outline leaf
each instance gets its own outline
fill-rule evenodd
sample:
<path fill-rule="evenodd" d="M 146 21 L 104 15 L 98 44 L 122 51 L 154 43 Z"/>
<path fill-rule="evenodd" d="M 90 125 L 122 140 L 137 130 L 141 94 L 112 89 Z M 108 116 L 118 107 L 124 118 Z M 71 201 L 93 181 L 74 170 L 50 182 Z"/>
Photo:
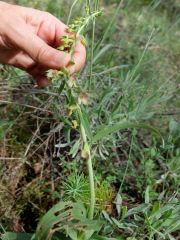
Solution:
<path fill-rule="evenodd" d="M 71 154 L 73 159 L 76 155 L 77 155 L 78 151 L 80 148 L 81 141 L 79 138 L 72 147 L 69 153 L 70 156 Z"/>
<path fill-rule="evenodd" d="M 149 216 L 149 220 L 153 223 L 153 222 L 158 220 L 159 219 L 167 212 L 171 210 L 172 211 L 174 207 L 173 205 L 168 204 L 166 205 L 165 206 L 160 208 L 156 211 L 152 213 L 153 214 Z"/>
<path fill-rule="evenodd" d="M 109 49 L 113 48 L 115 46 L 112 44 L 108 44 L 104 46 L 96 55 L 93 60 L 93 64 L 101 57 L 107 52 L 109 52 Z"/>
<path fill-rule="evenodd" d="M 172 235 L 168 234 L 169 239 L 172 240 L 176 240 Z"/>
<path fill-rule="evenodd" d="M 72 207 L 68 201 L 68 203 L 62 202 L 61 202 L 57 204 L 46 213 L 42 218 L 39 224 L 38 225 L 35 235 L 35 239 L 39 240 L 43 239 L 45 240 L 49 238 L 50 240 L 56 231 L 54 230 L 52 231 L 53 228 L 57 228 L 58 223 L 64 223 L 64 220 L 68 221 L 69 212 L 71 211 L 71 207 Z"/>
<path fill-rule="evenodd" d="M 171 225 L 165 233 L 165 234 L 169 234 L 176 231 L 180 231 L 180 222 L 179 218 L 173 223 L 175 224 L 171 224 Z"/>
<path fill-rule="evenodd" d="M 87 136 L 89 140 L 92 138 L 92 134 L 91 131 L 89 118 L 87 113 L 84 107 L 82 105 L 81 110 L 81 112 L 79 112 L 80 121 L 82 124 L 85 130 Z"/>
<path fill-rule="evenodd" d="M 159 211 L 159 210 L 161 206 L 159 201 L 157 202 L 155 202 L 152 209 L 152 214 L 153 214 Z"/>
<path fill-rule="evenodd" d="M 105 219 L 111 224 L 113 223 L 110 217 L 106 211 L 102 211 L 102 213 Z"/>
<path fill-rule="evenodd" d="M 121 214 L 122 202 L 122 198 L 120 194 L 118 193 L 116 197 L 116 207 L 119 218 Z"/>
<path fill-rule="evenodd" d="M 131 232 L 132 234 L 134 230 L 133 229 L 133 228 L 137 228 L 138 226 L 134 224 L 130 223 L 123 223 L 118 221 L 117 219 L 113 218 L 112 219 L 112 220 L 115 226 L 119 228 L 120 229 L 125 229 Z"/>
<path fill-rule="evenodd" d="M 119 236 L 115 238 L 111 237 L 113 238 L 107 237 L 97 235 L 92 237 L 94 238 L 91 240 L 123 240 L 125 239 Z"/>
<path fill-rule="evenodd" d="M 150 186 L 147 186 L 145 193 L 145 203 L 148 204 L 150 203 L 149 190 L 150 192 Z"/>
<path fill-rule="evenodd" d="M 99 98 L 99 104 L 96 104 L 98 105 L 94 107 L 97 108 L 97 113 L 99 117 L 100 115 L 102 110 L 107 108 L 106 107 L 107 104 L 110 100 L 116 93 L 116 90 L 112 88 L 109 87 L 105 89 L 102 94 Z"/>
<path fill-rule="evenodd" d="M 178 139 L 180 136 L 180 123 L 179 123 L 173 119 L 172 119 L 169 124 L 169 126 L 170 132 L 175 139 Z"/>
<path fill-rule="evenodd" d="M 60 202 L 50 209 L 42 218 L 39 224 L 38 225 L 35 235 L 35 239 L 38 240 L 49 240 L 53 238 L 55 233 L 63 233 L 70 237 L 71 239 L 75 240 L 80 233 L 83 237 L 84 236 L 83 240 L 88 240 L 92 235 L 93 233 L 97 231 L 97 232 L 101 229 L 102 223 L 101 221 L 91 220 L 90 221 L 87 217 L 87 211 L 84 205 L 80 202 Z"/>
<path fill-rule="evenodd" d="M 66 229 L 67 235 L 71 238 L 69 239 L 76 240 L 78 239 L 78 232 L 76 230 L 67 228 L 67 231 Z"/>
<path fill-rule="evenodd" d="M 126 218 L 135 214 L 142 213 L 146 212 L 150 207 L 151 206 L 146 204 L 142 204 L 138 206 L 129 210 L 128 211 L 126 214 L 125 218 L 126 216 Z"/>
<path fill-rule="evenodd" d="M 121 122 L 113 125 L 103 125 L 99 127 L 100 129 L 92 138 L 92 143 L 96 143 L 98 141 L 103 139 L 109 135 L 113 133 L 117 132 L 121 130 L 132 128 L 142 128 L 147 129 L 153 132 L 157 135 L 160 135 L 160 133 L 154 128 L 148 125 L 140 123 L 135 123 L 124 120 L 124 121 Z"/>
<path fill-rule="evenodd" d="M 64 88 L 66 83 L 64 79 L 61 83 L 61 84 L 58 90 L 58 93 L 61 94 Z"/>
<path fill-rule="evenodd" d="M 31 239 L 33 235 L 34 234 L 23 233 L 19 233 L 7 232 L 1 235 L 1 240 L 31 240 Z"/>
<path fill-rule="evenodd" d="M 125 217 L 127 212 L 127 206 L 122 206 L 122 208 L 121 213 L 122 211 L 121 215 L 121 219 L 122 221 Z"/>

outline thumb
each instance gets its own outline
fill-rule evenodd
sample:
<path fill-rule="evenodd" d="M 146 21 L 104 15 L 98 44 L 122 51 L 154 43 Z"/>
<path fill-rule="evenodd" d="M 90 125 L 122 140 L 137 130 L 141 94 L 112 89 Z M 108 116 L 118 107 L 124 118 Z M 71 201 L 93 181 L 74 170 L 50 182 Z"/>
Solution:
<path fill-rule="evenodd" d="M 50 46 L 35 34 L 26 30 L 24 31 L 23 32 L 23 37 L 22 34 L 18 34 L 15 39 L 16 43 L 20 49 L 24 50 L 34 61 L 48 68 L 57 69 L 67 66 L 71 58 L 70 55 L 61 51 L 57 50 Z"/>

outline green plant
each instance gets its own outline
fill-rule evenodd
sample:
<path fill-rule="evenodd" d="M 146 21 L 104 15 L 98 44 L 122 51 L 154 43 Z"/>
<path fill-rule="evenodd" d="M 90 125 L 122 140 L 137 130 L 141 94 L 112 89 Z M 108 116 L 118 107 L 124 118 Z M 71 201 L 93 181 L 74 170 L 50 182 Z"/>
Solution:
<path fill-rule="evenodd" d="M 77 79 L 71 76 L 66 68 L 56 71 L 50 70 L 47 75 L 50 80 L 55 81 L 60 79 L 58 78 L 63 78 L 63 82 L 62 82 L 60 87 L 61 91 L 65 90 L 66 98 L 68 107 L 67 109 L 67 113 L 69 117 L 71 127 L 75 129 L 79 128 L 81 135 L 81 142 L 77 142 L 82 146 L 81 153 L 81 157 L 86 160 L 88 169 L 90 186 L 91 197 L 89 213 L 89 219 L 93 219 L 95 202 L 95 192 L 93 172 L 92 165 L 92 158 L 89 141 L 91 138 L 91 134 L 90 125 L 88 121 L 87 114 L 85 108 L 81 105 L 87 105 L 89 101 L 89 96 L 87 92 L 81 89 L 80 85 L 77 85 Z M 74 51 L 77 41 L 81 41 L 85 45 L 85 39 L 81 35 L 88 24 L 92 20 L 96 17 L 102 12 L 99 11 L 91 12 L 89 6 L 86 7 L 86 17 L 76 18 L 68 28 L 67 31 L 70 35 L 62 37 L 62 44 L 59 49 L 59 50 L 67 52 L 72 55 Z M 72 56 L 71 62 L 72 66 L 75 63 Z M 71 33 L 75 33 L 75 35 L 71 35 Z"/>
<path fill-rule="evenodd" d="M 80 85 L 76 84 L 77 79 L 71 78 L 68 69 L 64 68 L 58 71 L 48 70 L 47 77 L 53 81 L 58 81 L 56 80 L 62 79 L 60 89 L 65 92 L 68 106 L 67 111 L 69 118 L 68 122 L 72 128 L 77 129 L 78 125 L 81 135 L 81 141 L 78 143 L 82 145 L 81 153 L 81 157 L 87 162 L 87 166 L 89 175 L 90 201 L 89 209 L 88 213 L 86 211 L 80 203 L 70 203 L 72 202 L 63 203 L 63 202 L 57 205 L 53 208 L 43 217 L 42 221 L 42 227 L 40 222 L 36 232 L 32 239 L 51 239 L 56 232 L 60 230 L 65 231 L 67 235 L 73 239 L 89 239 L 94 232 L 100 229 L 97 224 L 92 222 L 94 228 L 88 226 L 91 226 L 91 220 L 93 220 L 95 204 L 95 190 L 93 173 L 92 164 L 92 159 L 90 147 L 89 142 L 91 133 L 89 123 L 88 125 L 85 109 L 82 105 L 84 104 L 88 104 L 89 98 L 88 93 L 81 90 Z M 90 8 L 88 5 L 86 8 L 86 17 L 76 18 L 68 28 L 66 32 L 70 34 L 61 38 L 62 45 L 58 49 L 69 53 L 72 55 L 74 51 L 77 41 L 81 41 L 85 45 L 85 39 L 81 35 L 86 27 L 93 19 L 102 13 L 98 11 L 91 12 Z M 65 217 L 65 222 L 69 221 L 69 225 L 63 227 L 62 219 L 58 221 L 61 226 L 62 227 L 58 226 L 57 219 L 58 219 L 67 214 L 67 220 Z M 77 225 L 70 223 L 77 219 L 78 218 Z M 88 214 L 89 222 L 85 225 L 87 214 Z M 73 57 L 70 64 L 74 64 Z M 52 221 L 50 224 L 50 215 L 52 217 Z M 58 214 L 62 210 L 62 216 Z M 54 224 L 57 223 L 57 229 Z M 43 221 L 48 222 L 46 225 Z M 79 224 L 79 220 L 83 222 Z M 72 225 L 72 229 L 71 230 L 70 225 Z M 3 238 L 8 236 L 6 234 Z M 80 229 L 84 227 L 84 230 Z"/>
<path fill-rule="evenodd" d="M 109 222 L 111 226 L 122 230 L 128 235 L 133 236 L 133 239 L 139 239 L 139 237 L 142 239 L 147 239 L 151 240 L 156 237 L 159 239 L 174 239 L 171 233 L 180 228 L 179 213 L 180 205 L 178 200 L 175 195 L 171 197 L 165 205 L 163 202 L 159 201 L 153 203 L 149 201 L 149 196 L 147 192 L 145 199 L 145 203 L 141 204 L 136 207 L 127 210 L 127 207 L 121 204 L 120 209 L 121 209 L 120 214 L 120 218 L 119 220 L 109 216 L 105 211 L 104 216 L 108 222 Z"/>
<path fill-rule="evenodd" d="M 88 207 L 90 204 L 90 191 L 87 177 L 86 177 L 81 173 L 82 174 L 72 173 L 74 174 L 70 175 L 62 185 L 63 191 L 63 199 L 67 201 L 71 201 L 76 202 L 80 201 L 81 202 Z M 113 188 L 109 182 L 104 180 L 105 181 L 100 180 L 102 181 L 96 181 L 95 188 L 96 203 L 95 206 L 95 216 L 97 216 L 104 210 L 111 212 L 114 199 L 115 199 L 115 192 Z"/>
<path fill-rule="evenodd" d="M 67 201 L 72 201 L 76 202 L 77 201 L 81 201 L 84 203 L 89 203 L 90 192 L 89 187 L 88 181 L 87 177 L 84 176 L 84 174 L 80 174 L 74 173 L 76 174 L 69 175 L 67 179 L 63 184 L 63 189 L 64 193 L 63 194 L 63 198 Z"/>
<path fill-rule="evenodd" d="M 115 192 L 111 185 L 108 181 L 103 181 L 98 183 L 97 182 L 96 189 L 96 209 L 97 215 L 103 211 L 106 211 L 110 213 L 110 215 L 113 211 L 113 203 L 115 199 Z"/>
<path fill-rule="evenodd" d="M 179 21 L 174 10 L 175 2 L 169 11 L 162 1 L 121 1 L 113 1 L 101 1 L 105 9 L 105 16 L 96 24 L 95 18 L 92 19 L 92 32 L 87 28 L 86 41 L 80 36 L 82 42 L 88 42 L 87 52 L 90 59 L 81 74 L 70 79 L 66 69 L 48 72 L 48 76 L 53 79 L 51 87 L 44 90 L 31 89 L 32 95 L 24 94 L 27 106 L 16 104 L 14 111 L 8 109 L 8 114 L 13 120 L 16 110 L 20 115 L 18 123 L 7 135 L 7 146 L 19 144 L 22 150 L 29 148 L 27 157 L 28 165 L 27 170 L 32 173 L 32 167 L 35 160 L 42 167 L 40 172 L 33 176 L 25 175 L 20 182 L 22 186 L 16 190 L 15 196 L 11 196 L 11 201 L 7 202 L 8 197 L 2 192 L 2 199 L 3 209 L 10 204 L 14 211 L 9 211 L 10 218 L 20 210 L 31 219 L 30 224 L 25 221 L 25 231 L 30 232 L 28 225 L 32 226 L 33 232 L 34 221 L 57 201 L 62 201 L 41 218 L 35 236 L 39 238 L 48 236 L 53 239 L 60 239 L 87 238 L 103 240 L 132 239 L 174 239 L 178 235 L 179 187 L 179 125 L 178 56 L 178 27 Z M 46 1 L 37 0 L 26 3 L 47 10 L 68 21 L 84 9 L 85 1 L 73 1 L 71 12 L 67 18 L 66 8 L 59 8 L 60 4 L 70 7 L 70 2 L 64 0 Z M 86 161 L 82 156 L 86 156 L 80 127 L 82 121 L 86 127 L 85 131 L 91 152 L 95 178 L 95 195 L 96 201 L 93 221 L 89 220 L 90 198 L 90 193 Z M 6 78 L 11 78 L 11 87 L 17 88 L 17 83 L 23 84 L 22 72 L 7 68 Z M 63 37 L 61 50 L 68 51 L 71 55 L 76 39 L 69 32 L 69 37 Z M 26 199 L 32 202 L 31 209 L 38 212 L 35 217 L 23 212 L 23 204 Z M 5 233 L 4 238 L 12 239 L 26 239 L 26 234 Z M 21 189 L 29 180 L 29 193 L 22 194 Z M 85 19 L 81 17 L 76 20 L 76 32 Z M 1 161 L 3 175 L 8 174 L 5 167 L 8 163 Z M 34 184 L 39 177 L 45 180 L 48 184 Z M 90 3 L 91 15 L 95 9 L 93 5 L 94 1 L 86 1 Z M 8 230 L 12 224 L 3 221 L 3 226 Z M 80 106 L 83 115 L 81 120 L 76 103 Z M 170 124 L 170 133 L 168 129 L 169 116 L 173 115 L 173 119 Z M 52 193 L 53 199 L 44 193 L 44 189 Z M 19 131 L 19 126 L 24 127 L 27 131 Z M 153 133 L 156 137 L 152 139 L 149 132 Z M 6 221 L 6 216 L 1 216 L 1 220 Z M 24 4 L 26 0 L 17 1 Z M 3 132 L 7 132 L 4 124 Z M 16 135 L 12 142 L 12 134 Z M 21 152 L 16 150 L 21 158 Z M 27 235 L 28 240 L 33 235 Z M 164 142 L 160 141 L 163 135 Z M 30 125 L 30 130 L 25 128 Z M 106 219 L 104 225 L 102 219 Z M 174 14 L 169 13 L 173 10 Z"/>

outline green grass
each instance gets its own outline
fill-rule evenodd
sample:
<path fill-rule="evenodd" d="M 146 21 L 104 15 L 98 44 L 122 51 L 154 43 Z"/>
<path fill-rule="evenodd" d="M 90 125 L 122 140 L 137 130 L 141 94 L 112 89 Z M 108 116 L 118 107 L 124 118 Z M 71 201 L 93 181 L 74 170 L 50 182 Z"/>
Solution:
<path fill-rule="evenodd" d="M 82 89 L 88 89 L 92 103 L 84 109 L 86 123 L 88 123 L 92 133 L 91 144 L 96 187 L 95 222 L 86 222 L 84 229 L 97 229 L 93 239 L 126 239 L 130 240 L 149 239 L 178 239 L 180 228 L 180 197 L 179 193 L 180 187 L 180 100 L 180 80 L 178 71 L 180 62 L 179 51 L 180 47 L 179 36 L 179 1 L 142 0 L 122 2 L 116 18 L 111 21 L 120 1 L 104 1 L 100 3 L 104 10 L 104 15 L 96 20 L 94 36 L 94 42 L 92 46 L 92 24 L 88 27 L 86 37 L 88 41 L 87 53 L 89 61 L 79 77 L 79 83 Z M 59 82 L 54 82 L 49 88 L 41 90 L 35 90 L 30 79 L 21 71 L 6 67 L 5 71 L 1 73 L 3 79 L 7 79 L 6 86 L 11 95 L 5 106 L 0 97 L 1 118 L 0 125 L 0 179 L 0 220 L 3 232 L 12 230 L 17 231 L 23 225 L 26 232 L 34 232 L 40 219 L 57 201 L 80 201 L 82 205 L 71 204 L 72 209 L 81 206 L 86 211 L 89 207 L 89 194 L 86 163 L 80 156 L 81 144 L 79 140 L 80 135 L 78 130 L 71 129 L 66 114 L 67 103 L 65 91 L 60 93 Z M 19 0 L 21 4 L 49 11 L 67 22 L 70 8 L 72 1 L 33 1 Z M 81 15 L 85 1 L 80 1 L 72 10 L 72 18 Z M 68 218 L 68 225 L 72 232 L 76 230 Z M 67 230 L 61 217 L 63 233 Z M 41 221 L 48 221 L 49 212 Z M 78 213 L 73 212 L 74 222 Z M 78 219 L 82 224 L 82 216 L 78 215 Z M 49 219 L 49 223 L 53 224 L 54 219 Z M 61 205 L 65 215 L 67 210 Z M 100 232 L 98 226 L 102 225 Z"/>

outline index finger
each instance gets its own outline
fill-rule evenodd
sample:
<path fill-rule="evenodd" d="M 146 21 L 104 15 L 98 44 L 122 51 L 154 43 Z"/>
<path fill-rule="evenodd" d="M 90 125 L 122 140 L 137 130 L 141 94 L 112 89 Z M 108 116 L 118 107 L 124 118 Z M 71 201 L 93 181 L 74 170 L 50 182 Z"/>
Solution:
<path fill-rule="evenodd" d="M 73 65 L 71 64 L 70 63 L 67 67 L 71 75 L 75 73 L 75 72 L 79 72 L 83 67 L 85 65 L 86 59 L 86 49 L 84 45 L 82 44 L 80 40 L 78 40 L 75 47 L 74 51 L 72 55 L 72 59 L 74 63 Z M 54 20 L 55 28 L 55 46 L 58 47 L 61 45 L 61 40 L 62 36 L 68 35 L 72 35 L 74 33 L 69 33 L 67 32 L 68 26 L 63 23 L 55 17 L 53 16 L 52 16 Z"/>

